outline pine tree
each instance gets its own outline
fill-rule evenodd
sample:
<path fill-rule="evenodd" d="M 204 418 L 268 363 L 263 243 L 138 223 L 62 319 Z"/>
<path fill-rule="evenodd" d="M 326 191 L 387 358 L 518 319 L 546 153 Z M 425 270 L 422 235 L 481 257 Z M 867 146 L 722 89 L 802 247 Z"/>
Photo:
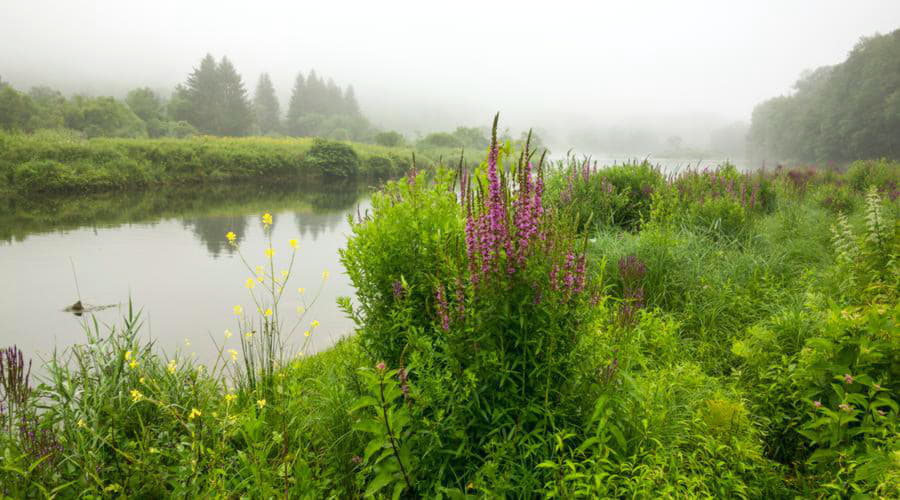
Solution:
<path fill-rule="evenodd" d="M 221 129 L 221 107 L 224 100 L 224 96 L 219 73 L 215 60 L 211 54 L 207 54 L 202 60 L 199 67 L 194 69 L 189 76 L 184 88 L 184 93 L 178 97 L 186 98 L 187 106 L 183 111 L 184 115 L 181 117 L 193 125 L 200 131 L 207 134 L 218 134 Z"/>
<path fill-rule="evenodd" d="M 311 70 L 306 82 L 306 89 L 304 102 L 305 104 L 305 112 L 310 113 L 325 114 L 327 109 L 326 104 L 328 91 L 325 83 L 317 75 L 315 70 Z"/>
<path fill-rule="evenodd" d="M 335 83 L 333 79 L 329 78 L 327 83 L 326 98 L 324 104 L 325 110 L 325 114 L 328 115 L 342 114 L 344 109 L 344 104 L 343 93 L 339 86 Z"/>
<path fill-rule="evenodd" d="M 306 105 L 306 82 L 302 72 L 297 74 L 291 96 L 286 118 L 285 128 L 288 135 L 297 136 L 301 135 L 300 125 L 300 118 L 308 112 Z"/>
<path fill-rule="evenodd" d="M 227 58 L 223 56 L 217 68 L 222 91 L 222 101 L 220 125 L 219 131 L 222 135 L 237 136 L 248 134 L 253 123 L 253 115 L 251 106 L 241 77 Z"/>
<path fill-rule="evenodd" d="M 279 132 L 281 128 L 280 119 L 280 108 L 271 79 L 267 73 L 261 73 L 255 92 L 253 104 L 256 117 L 256 121 L 262 134 L 269 134 Z"/>
<path fill-rule="evenodd" d="M 351 116 L 358 116 L 360 113 L 358 103 L 355 97 L 354 89 L 352 85 L 349 85 L 346 90 L 344 94 L 344 114 Z"/>

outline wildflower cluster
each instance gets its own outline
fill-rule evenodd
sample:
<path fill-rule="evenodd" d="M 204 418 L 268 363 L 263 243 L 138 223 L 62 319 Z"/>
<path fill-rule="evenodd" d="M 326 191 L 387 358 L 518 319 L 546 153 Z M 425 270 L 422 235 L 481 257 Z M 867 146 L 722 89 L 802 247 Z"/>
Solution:
<path fill-rule="evenodd" d="M 269 388 L 277 368 L 286 365 L 290 351 L 288 345 L 289 339 L 302 323 L 306 312 L 317 296 L 307 304 L 304 288 L 298 288 L 298 300 L 301 304 L 296 307 L 297 316 L 290 327 L 286 326 L 279 308 L 292 273 L 299 246 L 297 238 L 288 240 L 287 245 L 290 249 L 290 259 L 286 269 L 277 270 L 275 260 L 276 248 L 272 238 L 273 215 L 267 212 L 260 217 L 267 244 L 263 252 L 265 265 L 252 266 L 240 251 L 235 233 L 227 232 L 226 237 L 251 275 L 244 280 L 244 285 L 259 316 L 254 318 L 247 314 L 243 305 L 234 305 L 232 311 L 235 317 L 237 331 L 242 332 L 239 337 L 243 356 L 234 348 L 220 349 L 220 353 L 227 356 L 226 361 L 230 361 L 235 379 L 254 389 Z M 320 323 L 314 320 L 304 332 L 305 341 L 300 349 L 300 355 L 306 351 L 311 334 Z M 325 270 L 322 275 L 322 284 L 326 281 L 329 273 Z M 226 329 L 225 336 L 226 341 L 232 336 L 232 332 Z"/>

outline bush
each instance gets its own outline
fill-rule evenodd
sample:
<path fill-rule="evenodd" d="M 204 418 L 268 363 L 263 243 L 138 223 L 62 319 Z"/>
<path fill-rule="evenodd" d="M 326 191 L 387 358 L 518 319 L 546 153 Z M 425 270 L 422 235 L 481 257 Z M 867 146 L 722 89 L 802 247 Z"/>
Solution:
<path fill-rule="evenodd" d="M 396 174 L 397 173 L 393 161 L 390 157 L 379 155 L 374 155 L 369 157 L 365 161 L 365 171 L 366 175 L 381 178 L 386 178 Z"/>
<path fill-rule="evenodd" d="M 459 148 L 463 147 L 463 143 L 458 138 L 451 134 L 442 132 L 428 134 L 422 139 L 418 141 L 417 146 L 421 148 Z"/>
<path fill-rule="evenodd" d="M 852 188 L 859 192 L 865 192 L 873 185 L 882 193 L 889 195 L 892 199 L 896 199 L 900 188 L 900 162 L 882 159 L 880 160 L 861 160 L 853 162 L 846 173 L 847 179 Z"/>
<path fill-rule="evenodd" d="M 399 147 L 405 145 L 405 139 L 403 135 L 395 131 L 387 131 L 385 132 L 379 132 L 374 136 L 373 141 L 376 144 L 387 147 Z"/>
<path fill-rule="evenodd" d="M 11 183 L 17 190 L 37 192 L 43 191 L 47 192 L 60 191 L 76 186 L 80 183 L 71 167 L 53 160 L 32 160 L 16 166 L 12 172 Z"/>
<path fill-rule="evenodd" d="M 597 165 L 591 166 L 588 160 L 580 163 L 571 157 L 565 170 L 559 170 L 550 180 L 549 192 L 551 199 L 558 202 L 569 217 L 577 219 L 581 228 L 586 228 L 585 224 L 590 220 L 593 227 L 608 225 L 630 230 L 638 229 L 642 221 L 648 220 L 653 194 L 665 184 L 661 171 L 646 162 L 638 164 L 619 165 L 597 169 Z"/>
<path fill-rule="evenodd" d="M 470 480 L 478 484 L 479 492 L 486 495 L 525 494 L 539 488 L 544 481 L 534 465 L 553 451 L 545 435 L 571 419 L 574 374 L 576 370 L 575 349 L 591 318 L 592 286 L 585 269 L 583 243 L 568 226 L 543 210 L 541 173 L 535 176 L 525 163 L 503 165 L 506 154 L 493 145 L 486 168 L 475 174 L 487 188 L 483 198 L 475 200 L 475 183 L 462 178 L 462 203 L 456 198 L 448 172 L 437 172 L 434 186 L 428 186 L 422 174 L 389 185 L 384 194 L 374 197 L 371 216 L 356 225 L 341 258 L 358 293 L 359 309 L 353 310 L 344 302 L 361 327 L 358 335 L 363 349 L 389 369 L 404 368 L 409 380 L 411 426 L 417 431 L 402 439 L 415 439 L 410 449 L 421 451 L 408 459 L 430 474 L 417 476 L 414 493 L 426 496 L 452 488 L 462 493 Z M 384 435 L 376 432 L 373 443 L 382 447 Z M 409 488 L 395 476 L 399 489 Z"/>
<path fill-rule="evenodd" d="M 320 139 L 316 139 L 313 145 L 307 153 L 304 159 L 304 163 L 316 172 L 326 176 L 335 177 L 350 177 L 356 175 L 359 169 L 359 158 L 355 150 L 347 144 Z"/>

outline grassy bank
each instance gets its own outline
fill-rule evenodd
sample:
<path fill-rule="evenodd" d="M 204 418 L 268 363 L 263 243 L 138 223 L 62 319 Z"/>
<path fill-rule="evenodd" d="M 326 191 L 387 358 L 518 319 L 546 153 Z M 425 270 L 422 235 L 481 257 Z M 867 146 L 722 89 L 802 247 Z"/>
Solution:
<path fill-rule="evenodd" d="M 900 250 L 899 164 L 887 161 L 859 162 L 843 173 L 810 169 L 742 174 L 730 167 L 667 178 L 647 164 L 598 169 L 575 163 L 552 171 L 533 168 L 505 149 L 467 178 L 446 171 L 389 184 L 373 198 L 370 213 L 355 223 L 342 259 L 356 290 L 356 301 L 341 303 L 359 325 L 355 336 L 316 356 L 298 355 L 284 346 L 291 330 L 299 341 L 317 334 L 315 319 L 277 307 L 281 293 L 299 293 L 290 281 L 293 242 L 271 242 L 274 253 L 247 257 L 249 300 L 235 307 L 235 328 L 214 338 L 221 354 L 217 363 L 203 367 L 181 352 L 164 353 L 142 337 L 136 312 L 112 330 L 89 325 L 87 343 L 51 360 L 41 383 L 27 382 L 25 358 L 6 354 L 4 414 L 0 421 L 0 493 L 14 497 L 161 496 L 328 498 L 394 497 L 763 498 L 898 497 L 900 480 L 898 421 L 900 385 Z M 240 235 L 228 236 L 238 252 Z"/>
<path fill-rule="evenodd" d="M 436 149 L 417 151 L 407 148 L 391 148 L 367 144 L 324 141 L 311 138 L 225 137 L 204 137 L 147 139 L 101 138 L 84 139 L 70 133 L 46 131 L 34 134 L 18 134 L 0 133 L 0 193 L 48 193 L 102 191 L 158 186 L 194 185 L 229 181 L 277 179 L 342 178 L 386 178 L 399 176 L 410 170 L 414 152 L 419 167 L 433 167 L 442 160 L 456 163 L 460 151 Z"/>

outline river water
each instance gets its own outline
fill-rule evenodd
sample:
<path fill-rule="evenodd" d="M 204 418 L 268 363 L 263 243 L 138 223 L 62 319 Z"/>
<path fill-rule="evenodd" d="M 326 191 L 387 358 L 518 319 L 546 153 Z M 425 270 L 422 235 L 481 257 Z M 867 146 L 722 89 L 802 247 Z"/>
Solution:
<path fill-rule="evenodd" d="M 353 289 L 338 260 L 351 228 L 346 216 L 368 208 L 367 187 L 352 184 L 326 185 L 307 184 L 231 186 L 58 198 L 27 198 L 0 201 L 0 347 L 15 344 L 37 362 L 57 350 L 85 340 L 84 321 L 119 324 L 130 299 L 143 313 L 142 335 L 155 340 L 158 349 L 169 354 L 179 349 L 205 362 L 213 361 L 216 351 L 211 336 L 221 345 L 225 329 L 237 330 L 232 307 L 241 305 L 249 312 L 255 312 L 244 282 L 255 273 L 244 266 L 236 250 L 227 244 L 226 233 L 233 230 L 238 236 L 239 249 L 251 266 L 265 265 L 267 242 L 259 215 L 267 211 L 273 215 L 272 237 L 277 273 L 286 268 L 291 251 L 289 239 L 299 240 L 293 272 L 279 310 L 287 323 L 293 325 L 297 306 L 317 299 L 305 314 L 300 332 L 314 319 L 321 323 L 309 340 L 308 352 L 324 349 L 352 331 L 352 324 L 336 306 L 338 296 L 353 296 Z M 86 304 L 110 307 L 79 317 L 63 310 L 79 298 Z M 240 348 L 236 335 L 225 348 Z"/>

